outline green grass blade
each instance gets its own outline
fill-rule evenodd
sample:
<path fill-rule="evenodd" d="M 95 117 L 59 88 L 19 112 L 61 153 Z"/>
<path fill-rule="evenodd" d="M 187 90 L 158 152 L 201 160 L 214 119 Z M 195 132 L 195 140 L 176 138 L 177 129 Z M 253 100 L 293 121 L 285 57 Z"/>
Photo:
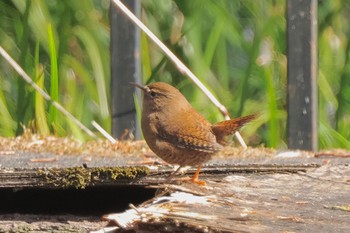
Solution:
<path fill-rule="evenodd" d="M 151 59 L 150 54 L 148 42 L 145 33 L 141 33 L 141 57 L 142 69 L 143 79 L 144 81 L 151 77 L 152 73 Z"/>
<path fill-rule="evenodd" d="M 18 99 L 21 100 L 17 102 L 17 130 L 16 135 L 22 134 L 23 130 L 22 124 L 26 125 L 32 117 L 30 113 L 32 111 L 28 111 L 29 105 L 30 99 L 31 101 L 30 93 L 26 92 L 26 83 L 22 78 L 18 77 L 17 81 L 18 91 Z M 22 30 L 22 32 L 19 36 L 18 34 L 21 52 L 19 59 L 19 63 L 21 66 L 26 68 L 26 60 L 28 55 L 29 25 L 28 26 L 29 18 L 29 14 L 31 7 L 31 1 L 27 0 L 25 3 L 25 9 L 24 11 L 22 25 L 18 25 Z"/>
<path fill-rule="evenodd" d="M 47 121 L 45 109 L 45 101 L 43 97 L 37 92 L 35 92 L 35 119 L 37 130 L 38 133 L 42 135 L 46 135 L 46 136 L 50 134 L 50 130 Z M 36 67 L 36 83 L 40 88 L 44 89 L 44 69 L 42 65 L 39 63 Z"/>
<path fill-rule="evenodd" d="M 135 105 L 136 113 L 137 118 L 138 126 L 141 126 L 142 109 L 141 105 L 142 107 L 142 105 L 136 95 L 134 93 L 134 101 Z"/>
<path fill-rule="evenodd" d="M 17 125 L 16 121 L 14 121 L 9 111 L 9 108 L 7 104 L 5 96 L 2 90 L 0 88 L 0 134 L 1 136 L 10 137 L 15 136 L 15 130 Z"/>
<path fill-rule="evenodd" d="M 269 113 L 268 132 L 269 138 L 267 147 L 274 147 L 274 148 L 278 146 L 279 142 L 278 121 L 278 112 L 276 100 L 275 86 L 274 84 L 273 75 L 271 71 L 272 68 L 268 67 L 264 67 L 266 83 L 266 90 L 268 98 Z"/>
<path fill-rule="evenodd" d="M 82 27 L 78 27 L 75 29 L 75 33 L 82 42 L 84 46 L 87 51 L 90 61 L 90 63 L 93 68 L 93 72 L 96 83 L 98 96 L 100 107 L 100 113 L 103 118 L 107 118 L 109 114 L 107 95 L 104 72 L 99 50 L 96 42 L 93 37 L 87 29 Z"/>
<path fill-rule="evenodd" d="M 53 30 L 51 24 L 48 24 L 48 37 L 50 61 L 51 68 L 50 77 L 51 77 L 50 82 L 50 95 L 53 101 L 58 101 L 59 97 L 58 93 L 59 93 L 58 67 L 57 56 L 55 41 Z M 52 105 L 50 105 L 49 111 L 49 115 L 50 123 L 53 125 L 58 125 L 57 113 L 57 109 Z"/>
<path fill-rule="evenodd" d="M 350 142 L 347 138 L 343 137 L 340 133 L 335 130 L 327 123 L 323 121 L 320 122 L 319 131 L 319 135 L 320 148 L 327 148 L 331 147 L 336 148 L 343 148 L 350 149 Z"/>
<path fill-rule="evenodd" d="M 37 92 L 35 92 L 34 104 L 35 110 L 35 116 L 36 130 L 38 133 L 42 135 L 46 135 L 46 136 L 50 134 L 50 130 L 47 121 L 45 107 L 45 101 L 43 97 Z M 45 78 L 44 69 L 42 64 L 39 63 L 39 42 L 37 41 L 35 49 L 34 63 L 35 69 L 35 82 L 41 89 L 45 89 L 45 84 L 44 86 Z"/>
<path fill-rule="evenodd" d="M 220 20 L 217 20 L 208 38 L 204 53 L 204 59 L 207 65 L 210 66 L 212 62 L 217 46 L 220 40 L 222 29 L 223 31 L 224 25 L 224 21 Z"/>

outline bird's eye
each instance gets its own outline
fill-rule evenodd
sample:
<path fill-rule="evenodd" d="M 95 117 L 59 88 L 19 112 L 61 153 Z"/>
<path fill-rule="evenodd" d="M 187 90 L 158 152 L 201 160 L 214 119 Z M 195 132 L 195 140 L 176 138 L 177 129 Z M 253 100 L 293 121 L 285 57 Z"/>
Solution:
<path fill-rule="evenodd" d="M 150 94 L 151 97 L 155 97 L 156 95 L 157 94 L 153 91 L 151 91 Z"/>

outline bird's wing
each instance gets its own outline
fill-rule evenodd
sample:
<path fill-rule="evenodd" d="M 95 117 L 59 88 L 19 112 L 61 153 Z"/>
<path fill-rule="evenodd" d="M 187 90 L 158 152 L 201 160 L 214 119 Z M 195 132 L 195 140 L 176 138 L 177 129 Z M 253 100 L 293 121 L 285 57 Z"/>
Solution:
<path fill-rule="evenodd" d="M 175 121 L 174 124 L 163 124 L 158 130 L 159 135 L 162 139 L 167 141 L 180 148 L 186 148 L 198 151 L 213 153 L 219 151 L 222 147 L 218 142 L 217 144 L 216 138 L 211 128 L 211 124 L 204 119 L 201 115 L 197 114 L 190 114 L 191 119 L 186 119 L 186 117 L 181 117 L 181 122 L 177 119 L 172 119 Z"/>

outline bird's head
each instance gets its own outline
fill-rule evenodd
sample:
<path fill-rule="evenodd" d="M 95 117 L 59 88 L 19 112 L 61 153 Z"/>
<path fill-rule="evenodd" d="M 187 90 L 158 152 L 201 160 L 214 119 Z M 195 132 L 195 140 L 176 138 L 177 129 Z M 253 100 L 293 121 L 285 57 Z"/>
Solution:
<path fill-rule="evenodd" d="M 145 86 L 136 83 L 132 83 L 132 85 L 141 89 L 144 93 L 143 108 L 149 110 L 153 111 L 157 111 L 161 109 L 166 110 L 164 109 L 174 108 L 174 106 L 178 106 L 184 103 L 187 107 L 188 103 L 185 97 L 181 94 L 179 90 L 172 86 L 166 83 L 162 82 L 156 82 Z"/>

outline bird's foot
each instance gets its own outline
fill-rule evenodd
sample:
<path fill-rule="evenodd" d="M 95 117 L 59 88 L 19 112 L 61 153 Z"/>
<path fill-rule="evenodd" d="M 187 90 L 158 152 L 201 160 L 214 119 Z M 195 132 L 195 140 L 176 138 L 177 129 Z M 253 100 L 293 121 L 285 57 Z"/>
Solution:
<path fill-rule="evenodd" d="M 198 179 L 198 177 L 181 177 L 183 178 L 179 178 L 175 179 L 178 181 L 185 182 L 192 182 L 194 183 L 202 186 L 206 186 L 206 182 Z"/>
<path fill-rule="evenodd" d="M 199 180 L 197 176 L 197 178 L 195 177 L 193 177 L 189 180 L 192 182 L 202 186 L 206 186 L 206 182 L 204 181 Z"/>
<path fill-rule="evenodd" d="M 199 174 L 201 166 L 201 164 L 199 164 L 197 169 L 193 177 L 192 177 L 190 181 L 197 184 L 204 186 L 206 185 L 206 182 L 204 181 L 200 181 L 199 178 Z"/>

